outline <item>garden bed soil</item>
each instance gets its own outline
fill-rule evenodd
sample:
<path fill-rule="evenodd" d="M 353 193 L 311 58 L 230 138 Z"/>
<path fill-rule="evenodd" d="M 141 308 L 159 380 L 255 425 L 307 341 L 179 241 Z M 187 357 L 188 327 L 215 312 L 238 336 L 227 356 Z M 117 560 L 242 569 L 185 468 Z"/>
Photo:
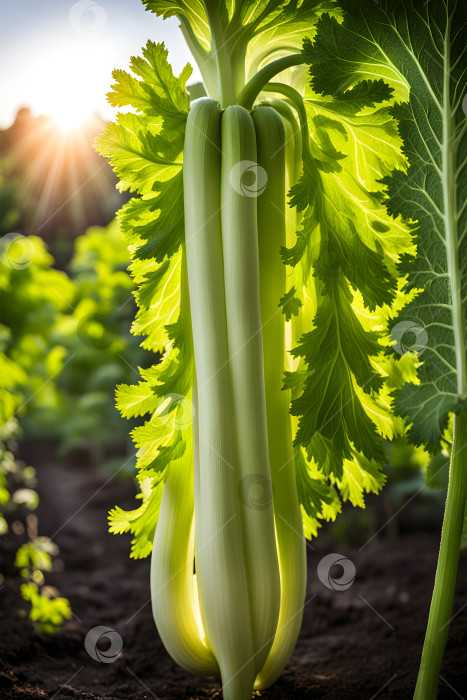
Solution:
<path fill-rule="evenodd" d="M 29 700 L 121 700 L 151 698 L 162 700 L 197 700 L 222 697 L 218 679 L 194 677 L 178 667 L 167 654 L 159 638 L 152 619 L 149 592 L 149 560 L 137 561 L 129 560 L 129 538 L 107 534 L 106 510 L 116 503 L 133 507 L 131 481 L 112 478 L 107 481 L 81 465 L 64 467 L 36 455 L 34 463 L 38 466 L 40 502 L 39 512 L 40 534 L 52 536 L 59 547 L 63 570 L 47 574 L 47 583 L 56 586 L 70 601 L 75 616 L 57 633 L 48 637 L 37 632 L 26 616 L 26 606 L 19 593 L 20 580 L 12 567 L 13 536 L 2 538 L 0 569 L 7 576 L 0 591 L 0 697 L 6 700 L 21 698 Z M 408 533 L 396 539 L 387 539 L 384 531 L 369 543 L 352 549 L 334 544 L 324 534 L 309 547 L 307 600 L 301 634 L 289 665 L 273 687 L 254 695 L 265 700 L 345 700 L 408 699 L 412 697 L 436 564 L 438 537 L 435 533 Z M 467 686 L 467 606 L 467 567 L 461 563 L 454 607 L 458 613 L 450 630 L 439 689 L 439 699 L 462 698 Z M 323 585 L 317 575 L 318 564 L 325 555 L 335 550 L 355 563 L 356 581 L 346 590 L 336 591 Z M 113 663 L 102 663 L 90 657 L 83 644 L 87 633 L 97 626 L 107 626 L 119 634 L 123 645 L 121 654 Z M 104 651 L 110 640 L 102 638 L 99 648 Z"/>

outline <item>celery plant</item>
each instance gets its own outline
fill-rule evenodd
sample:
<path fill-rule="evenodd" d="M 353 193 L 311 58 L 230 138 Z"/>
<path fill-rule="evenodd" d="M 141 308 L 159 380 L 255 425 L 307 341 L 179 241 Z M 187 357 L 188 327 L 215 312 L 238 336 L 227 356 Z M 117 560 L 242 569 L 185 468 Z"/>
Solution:
<path fill-rule="evenodd" d="M 235 3 L 230 0 L 145 0 L 146 8 L 164 17 L 176 16 L 202 74 L 207 96 L 190 105 L 185 87 L 190 68 L 174 77 L 163 45 L 148 42 L 142 57 L 131 59 L 132 74 L 117 70 L 110 102 L 118 107 L 132 106 L 136 113 L 121 113 L 98 141 L 99 152 L 108 157 L 120 178 L 120 187 L 138 193 L 118 214 L 131 254 L 139 308 L 132 332 L 146 336 L 142 346 L 162 353 L 161 363 L 141 372 L 142 380 L 137 386 L 118 388 L 118 405 L 125 416 L 150 414 L 145 424 L 134 431 L 142 505 L 133 512 L 111 511 L 111 531 L 134 533 L 132 557 L 152 555 L 151 582 L 154 619 L 166 648 L 181 666 L 196 673 L 221 673 L 225 699 L 242 700 L 274 682 L 289 660 L 300 629 L 306 586 L 305 537 L 315 536 L 320 520 L 335 518 L 342 499 L 364 506 L 364 492 L 380 490 L 383 484 L 384 437 L 391 437 L 402 425 L 391 414 L 391 400 L 383 382 L 382 340 L 392 304 L 402 298 L 396 267 L 401 254 L 412 249 L 408 226 L 389 216 L 378 194 L 380 177 L 406 165 L 394 119 L 389 110 L 393 91 L 382 80 L 370 81 L 327 99 L 311 90 L 305 69 L 318 18 L 326 11 L 340 23 L 341 11 L 333 0 L 243 0 Z M 186 402 L 193 407 L 193 421 L 186 420 Z M 385 143 L 378 155 L 374 143 Z"/>

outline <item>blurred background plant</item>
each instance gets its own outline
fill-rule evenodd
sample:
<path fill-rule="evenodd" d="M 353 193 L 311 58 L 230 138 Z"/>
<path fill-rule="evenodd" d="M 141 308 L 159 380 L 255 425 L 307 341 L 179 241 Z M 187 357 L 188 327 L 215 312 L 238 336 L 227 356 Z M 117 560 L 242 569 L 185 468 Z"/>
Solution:
<path fill-rule="evenodd" d="M 47 585 L 44 574 L 53 569 L 53 558 L 58 555 L 58 546 L 47 537 L 38 537 L 38 520 L 33 511 L 38 507 L 39 499 L 36 489 L 36 471 L 14 456 L 18 446 L 16 440 L 20 433 L 18 423 L 14 415 L 21 401 L 21 395 L 18 391 L 18 383 L 24 382 L 24 371 L 12 360 L 6 356 L 0 343 L 0 537 L 11 531 L 13 538 L 11 543 L 16 554 L 13 559 L 15 567 L 19 569 L 22 582 L 20 589 L 24 600 L 28 603 L 30 619 L 34 622 L 40 632 L 52 633 L 73 615 L 68 600 L 60 595 L 57 589 Z M 6 574 L 0 570 L 0 586 L 3 582 Z"/>
<path fill-rule="evenodd" d="M 127 457 L 127 431 L 121 430 L 122 420 L 115 407 L 114 392 L 118 384 L 131 381 L 139 366 L 147 367 L 151 360 L 149 353 L 140 348 L 137 339 L 129 333 L 134 312 L 133 284 L 127 271 L 128 253 L 114 222 L 106 228 L 93 227 L 75 241 L 68 273 L 53 268 L 54 261 L 42 239 L 35 236 L 8 235 L 1 240 L 0 289 L 0 330 L 6 356 L 19 368 L 18 384 L 21 400 L 18 410 L 25 438 L 55 440 L 60 455 L 78 447 L 87 451 L 92 462 L 101 467 L 109 457 Z"/>

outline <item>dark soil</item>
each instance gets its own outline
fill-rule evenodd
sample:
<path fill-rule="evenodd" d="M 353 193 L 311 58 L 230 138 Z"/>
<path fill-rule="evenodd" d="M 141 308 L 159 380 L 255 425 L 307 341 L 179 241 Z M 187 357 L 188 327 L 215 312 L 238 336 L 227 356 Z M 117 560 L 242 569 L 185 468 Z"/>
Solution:
<path fill-rule="evenodd" d="M 106 510 L 116 503 L 132 507 L 131 482 L 113 478 L 108 483 L 80 465 L 63 468 L 37 456 L 31 460 L 38 467 L 41 502 L 39 509 L 40 534 L 53 536 L 59 547 L 63 570 L 49 574 L 46 581 L 70 599 L 75 617 L 53 636 L 40 635 L 26 617 L 26 606 L 19 594 L 19 580 L 12 565 L 13 542 L 11 536 L 3 538 L 0 555 L 0 569 L 7 576 L 0 592 L 0 698 L 118 700 L 150 698 L 161 700 L 193 700 L 222 697 L 217 679 L 193 677 L 175 665 L 160 642 L 152 619 L 149 595 L 149 560 L 130 561 L 128 538 L 111 536 L 106 532 Z M 255 695 L 266 700 L 306 698 L 317 700 L 372 700 L 378 698 L 408 699 L 412 697 L 435 568 L 439 537 L 433 533 L 408 533 L 397 539 L 387 539 L 384 531 L 361 550 L 332 544 L 328 536 L 320 537 L 309 551 L 309 584 L 302 631 L 293 657 L 279 681 L 272 688 Z M 439 698 L 462 698 L 467 686 L 467 606 L 467 567 L 461 562 L 454 612 L 458 612 L 450 631 L 439 689 Z M 324 555 L 336 550 L 356 564 L 355 583 L 345 591 L 328 590 L 317 577 L 317 565 Z M 102 663 L 91 658 L 85 650 L 84 639 L 89 630 L 100 625 L 116 630 L 124 641 L 121 655 L 112 663 Z"/>

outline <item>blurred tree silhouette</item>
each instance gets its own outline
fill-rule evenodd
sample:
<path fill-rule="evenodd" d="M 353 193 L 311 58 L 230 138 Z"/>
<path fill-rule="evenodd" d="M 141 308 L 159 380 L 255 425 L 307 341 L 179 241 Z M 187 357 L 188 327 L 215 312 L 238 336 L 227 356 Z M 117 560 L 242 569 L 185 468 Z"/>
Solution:
<path fill-rule="evenodd" d="M 12 232 L 40 234 L 50 245 L 59 265 L 63 267 L 69 260 L 72 248 L 72 239 L 83 233 L 90 224 L 107 225 L 125 199 L 115 188 L 116 179 L 111 170 L 93 148 L 93 140 L 104 128 L 105 122 L 96 114 L 78 129 L 68 132 L 61 129 L 47 116 L 34 117 L 29 108 L 21 108 L 10 128 L 0 131 L 0 193 L 1 235 Z M 5 206 L 11 206 L 15 201 L 14 216 L 5 216 Z"/>

